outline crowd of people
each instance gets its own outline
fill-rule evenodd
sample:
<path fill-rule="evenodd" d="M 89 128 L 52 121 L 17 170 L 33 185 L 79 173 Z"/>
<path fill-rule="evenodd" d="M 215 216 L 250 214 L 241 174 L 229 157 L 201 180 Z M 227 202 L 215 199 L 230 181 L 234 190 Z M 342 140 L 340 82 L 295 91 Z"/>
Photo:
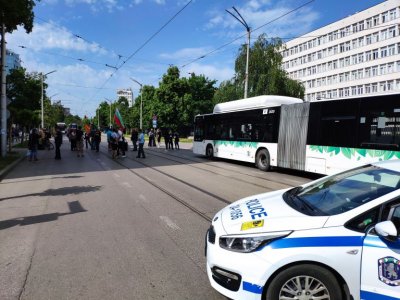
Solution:
<path fill-rule="evenodd" d="M 101 140 L 101 131 L 93 125 L 85 128 L 72 123 L 66 132 L 70 145 L 70 150 L 76 152 L 78 157 L 84 157 L 84 147 L 89 148 L 99 153 Z M 56 126 L 52 135 L 48 129 L 44 129 L 38 130 L 35 128 L 30 131 L 28 143 L 28 161 L 34 161 L 38 160 L 37 154 L 37 150 L 43 149 L 50 141 L 51 136 L 54 135 L 55 153 L 55 159 L 60 161 L 61 157 L 60 148 L 63 142 L 63 134 Z M 125 158 L 128 150 L 128 143 L 125 138 L 124 128 L 113 128 L 109 127 L 105 131 L 107 137 L 108 149 L 111 153 L 112 158 L 115 159 L 120 157 Z M 148 147 L 160 147 L 162 137 L 164 137 L 165 145 L 165 149 L 175 149 L 179 150 L 179 135 L 177 131 L 167 130 L 163 133 L 161 129 L 152 129 L 147 130 L 148 142 Z M 130 138 L 133 147 L 132 150 L 138 153 L 136 158 L 145 158 L 144 146 L 145 144 L 145 132 L 141 129 L 135 128 L 131 130 Z"/>

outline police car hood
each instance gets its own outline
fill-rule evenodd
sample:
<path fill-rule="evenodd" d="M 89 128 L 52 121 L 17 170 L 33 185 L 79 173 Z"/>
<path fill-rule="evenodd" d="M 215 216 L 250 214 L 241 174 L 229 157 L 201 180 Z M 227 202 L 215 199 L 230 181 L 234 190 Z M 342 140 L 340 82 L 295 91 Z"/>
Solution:
<path fill-rule="evenodd" d="M 310 216 L 302 213 L 289 206 L 281 197 L 286 190 L 281 190 L 273 192 L 261 194 L 245 198 L 235 202 L 222 210 L 220 216 L 222 224 L 227 234 L 245 234 L 267 232 L 293 230 L 299 230 L 320 228 L 324 226 L 328 218 L 327 216 Z"/>

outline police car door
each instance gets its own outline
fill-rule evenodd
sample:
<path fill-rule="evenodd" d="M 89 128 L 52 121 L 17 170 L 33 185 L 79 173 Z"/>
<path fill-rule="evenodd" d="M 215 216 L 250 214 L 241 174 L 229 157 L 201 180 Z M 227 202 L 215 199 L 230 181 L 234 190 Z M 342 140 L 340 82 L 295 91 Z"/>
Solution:
<path fill-rule="evenodd" d="M 398 300 L 400 297 L 400 213 L 400 204 L 396 200 L 396 204 L 386 207 L 383 211 L 383 221 L 388 220 L 392 221 L 397 230 L 397 237 L 384 238 L 371 233 L 366 236 L 363 247 L 361 271 L 361 284 L 360 299 L 365 300 Z"/>

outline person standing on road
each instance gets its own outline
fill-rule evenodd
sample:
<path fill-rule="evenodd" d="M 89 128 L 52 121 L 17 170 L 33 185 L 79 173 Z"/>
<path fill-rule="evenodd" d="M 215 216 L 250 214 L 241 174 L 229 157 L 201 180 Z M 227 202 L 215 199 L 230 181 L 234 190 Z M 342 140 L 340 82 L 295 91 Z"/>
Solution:
<path fill-rule="evenodd" d="M 113 130 L 111 127 L 108 127 L 107 130 L 107 137 L 108 151 L 111 151 L 112 150 L 111 143 L 111 137 L 114 131 Z"/>
<path fill-rule="evenodd" d="M 174 149 L 173 142 L 173 135 L 172 130 L 169 130 L 168 135 L 168 141 L 169 149 L 173 149 L 172 150 Z"/>
<path fill-rule="evenodd" d="M 114 159 L 118 157 L 117 153 L 118 145 L 118 134 L 116 129 L 115 127 L 112 131 L 110 138 L 110 141 L 112 153 L 112 158 Z"/>
<path fill-rule="evenodd" d="M 96 152 L 99 152 L 99 146 L 101 142 L 101 134 L 100 130 L 96 130 L 94 134 L 93 141 Z"/>
<path fill-rule="evenodd" d="M 161 139 L 162 136 L 160 128 L 158 128 L 156 132 L 157 138 L 157 146 L 159 149 L 160 145 Z"/>
<path fill-rule="evenodd" d="M 121 152 L 124 159 L 126 157 L 125 152 L 125 140 L 123 130 L 124 129 L 120 128 L 117 133 L 118 133 L 118 145 L 117 156 L 119 156 Z"/>
<path fill-rule="evenodd" d="M 131 139 L 133 146 L 133 151 L 137 151 L 138 134 L 138 131 L 135 127 L 133 130 L 132 128 L 131 135 Z"/>
<path fill-rule="evenodd" d="M 137 157 L 135 158 L 140 158 L 142 156 L 144 158 L 145 158 L 144 149 L 143 150 L 145 141 L 144 134 L 144 133 L 142 129 L 140 129 L 140 132 L 138 140 L 139 144 L 139 148 Z"/>
<path fill-rule="evenodd" d="M 36 128 L 33 128 L 29 136 L 28 146 L 29 152 L 30 150 L 29 157 L 29 161 L 33 161 L 31 160 L 37 161 L 37 152 L 39 141 L 40 136 L 39 135 L 37 132 Z"/>
<path fill-rule="evenodd" d="M 59 128 L 57 128 L 56 130 L 55 139 L 55 159 L 57 160 L 61 160 L 61 156 L 60 149 L 62 142 L 63 137 L 61 132 Z"/>
<path fill-rule="evenodd" d="M 174 135 L 174 141 L 175 147 L 178 151 L 179 149 L 179 134 L 176 130 L 175 132 Z"/>
<path fill-rule="evenodd" d="M 84 132 L 83 134 L 82 128 L 80 125 L 76 131 L 76 142 L 77 152 L 77 157 L 84 157 L 83 150 L 83 138 Z"/>

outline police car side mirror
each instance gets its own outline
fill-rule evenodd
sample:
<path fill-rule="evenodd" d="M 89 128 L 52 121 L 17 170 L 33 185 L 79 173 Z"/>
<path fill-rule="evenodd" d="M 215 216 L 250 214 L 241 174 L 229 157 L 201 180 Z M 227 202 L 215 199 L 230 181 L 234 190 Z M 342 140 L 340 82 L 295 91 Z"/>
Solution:
<path fill-rule="evenodd" d="M 375 232 L 381 237 L 388 238 L 386 239 L 392 240 L 393 238 L 397 238 L 398 233 L 396 228 L 392 221 L 382 221 L 384 222 L 377 223 L 374 228 L 375 228 Z"/>

